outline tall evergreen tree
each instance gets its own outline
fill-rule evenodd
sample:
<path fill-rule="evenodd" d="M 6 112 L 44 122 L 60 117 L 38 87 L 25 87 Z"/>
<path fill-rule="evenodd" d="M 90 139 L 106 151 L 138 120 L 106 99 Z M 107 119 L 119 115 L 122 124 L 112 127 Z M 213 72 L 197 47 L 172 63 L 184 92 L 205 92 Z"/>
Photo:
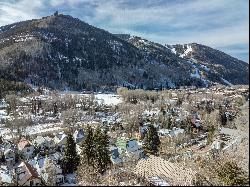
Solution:
<path fill-rule="evenodd" d="M 72 134 L 68 134 L 67 141 L 65 149 L 65 154 L 63 159 L 62 160 L 62 167 L 63 173 L 70 173 L 74 172 L 79 164 L 80 159 L 78 155 L 77 156 L 76 148 L 76 144 L 73 138 Z"/>
<path fill-rule="evenodd" d="M 227 117 L 225 113 L 225 109 L 222 109 L 220 106 L 219 110 L 219 114 L 220 120 L 222 126 L 226 126 L 227 124 Z"/>
<path fill-rule="evenodd" d="M 86 130 L 86 136 L 82 144 L 82 154 L 81 152 L 82 158 L 81 157 L 83 164 L 85 164 L 89 165 L 94 166 L 95 152 L 94 135 L 93 130 L 89 125 Z"/>
<path fill-rule="evenodd" d="M 104 173 L 107 169 L 108 167 L 111 163 L 110 157 L 109 144 L 109 139 L 106 131 L 101 131 L 101 130 L 100 126 L 98 126 L 95 132 L 94 137 L 96 152 L 95 161 L 96 167 L 99 173 Z"/>
<path fill-rule="evenodd" d="M 149 125 L 149 128 L 147 133 L 144 139 L 144 147 L 143 145 L 145 152 L 156 155 L 158 153 L 160 144 L 160 140 L 158 135 L 157 130 L 153 125 Z"/>

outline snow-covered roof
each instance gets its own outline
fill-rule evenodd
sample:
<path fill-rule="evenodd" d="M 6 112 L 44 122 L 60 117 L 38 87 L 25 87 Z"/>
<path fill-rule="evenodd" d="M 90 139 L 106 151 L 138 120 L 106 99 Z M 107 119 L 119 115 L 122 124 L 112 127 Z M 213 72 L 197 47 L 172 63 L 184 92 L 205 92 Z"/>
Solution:
<path fill-rule="evenodd" d="M 118 148 L 113 146 L 110 147 L 111 156 L 111 160 L 113 164 L 117 164 L 122 162 L 122 158 L 121 160 L 120 155 Z"/>
<path fill-rule="evenodd" d="M 44 143 L 46 141 L 45 138 L 41 136 L 37 136 L 33 141 L 35 143 L 39 145 Z"/>
<path fill-rule="evenodd" d="M 127 140 L 126 149 L 128 152 L 134 152 L 141 148 L 138 144 L 139 143 L 135 140 L 129 140 L 128 142 Z"/>
<path fill-rule="evenodd" d="M 0 174 L 1 182 L 8 184 L 13 184 L 14 182 L 14 176 L 12 172 L 6 167 L 1 166 L 0 170 Z"/>
<path fill-rule="evenodd" d="M 35 178 L 39 178 L 39 176 L 35 168 L 28 163 L 27 162 L 23 162 L 18 166 L 17 170 L 17 174 L 19 179 L 18 182 L 18 184 L 21 185 L 25 184 L 31 177 Z"/>
<path fill-rule="evenodd" d="M 12 153 L 10 152 L 14 153 L 14 150 L 10 149 L 6 149 L 8 150 L 5 150 L 4 154 L 5 156 L 10 153 Z"/>
<path fill-rule="evenodd" d="M 54 140 L 57 144 L 58 143 L 62 141 L 66 138 L 67 138 L 67 135 L 63 132 L 61 132 L 56 135 L 58 136 L 55 136 Z"/>
<path fill-rule="evenodd" d="M 169 129 L 159 129 L 158 132 L 159 133 L 166 135 L 170 133 L 171 130 Z"/>
<path fill-rule="evenodd" d="M 29 141 L 24 138 L 23 138 L 19 141 L 18 145 L 18 149 L 21 150 L 22 150 L 26 147 L 28 147 L 32 145 L 30 142 L 31 141 Z"/>

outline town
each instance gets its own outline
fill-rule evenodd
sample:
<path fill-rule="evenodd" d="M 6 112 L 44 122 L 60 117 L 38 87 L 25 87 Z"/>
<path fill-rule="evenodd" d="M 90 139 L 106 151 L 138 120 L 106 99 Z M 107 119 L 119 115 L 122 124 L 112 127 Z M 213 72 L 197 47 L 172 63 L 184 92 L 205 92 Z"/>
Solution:
<path fill-rule="evenodd" d="M 3 97 L 0 102 L 0 185 L 36 186 L 47 185 L 57 186 L 104 185 L 213 185 L 241 185 L 247 183 L 248 177 L 243 174 L 248 172 L 249 120 L 249 86 L 238 85 L 234 86 L 224 86 L 219 84 L 208 88 L 182 87 L 178 89 L 172 89 L 159 91 L 131 90 L 122 87 L 117 89 L 117 93 L 65 92 L 52 91 L 46 88 L 36 87 L 33 92 L 23 95 L 10 94 Z M 242 171 L 243 175 L 233 174 L 236 179 L 229 180 L 226 167 L 233 168 L 231 174 L 235 170 Z"/>

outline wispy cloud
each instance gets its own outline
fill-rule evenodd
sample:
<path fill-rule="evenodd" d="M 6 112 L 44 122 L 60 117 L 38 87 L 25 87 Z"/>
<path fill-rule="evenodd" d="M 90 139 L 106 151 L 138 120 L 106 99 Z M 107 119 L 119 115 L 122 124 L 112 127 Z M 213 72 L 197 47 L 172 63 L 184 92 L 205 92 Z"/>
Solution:
<path fill-rule="evenodd" d="M 128 33 L 141 36 L 146 38 L 163 44 L 170 43 L 170 44 L 195 42 L 200 43 L 223 50 L 236 57 L 248 61 L 246 51 L 248 55 L 249 33 L 249 0 L 212 0 L 208 1 L 200 0 L 108 0 L 37 0 L 31 3 L 29 0 L 18 0 L 6 1 L 0 0 L 0 25 L 3 25 L 18 21 L 35 18 L 51 14 L 56 10 L 79 18 L 95 26 L 103 28 L 113 33 Z M 241 46 L 241 49 L 234 47 L 232 46 Z"/>

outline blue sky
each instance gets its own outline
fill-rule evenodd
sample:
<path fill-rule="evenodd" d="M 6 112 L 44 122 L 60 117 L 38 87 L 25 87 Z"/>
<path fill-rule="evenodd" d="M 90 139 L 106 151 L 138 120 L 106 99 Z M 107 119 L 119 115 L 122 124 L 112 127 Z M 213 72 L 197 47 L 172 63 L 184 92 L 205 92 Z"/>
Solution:
<path fill-rule="evenodd" d="M 249 62 L 249 1 L 247 0 L 33 0 L 0 0 L 0 26 L 19 21 L 36 18 L 53 14 L 53 12 L 57 10 L 61 13 L 70 15 L 78 18 L 90 24 L 106 30 L 112 33 L 127 33 L 139 36 L 163 44 L 189 43 L 194 42 L 204 44 L 223 51 L 239 59 Z"/>

